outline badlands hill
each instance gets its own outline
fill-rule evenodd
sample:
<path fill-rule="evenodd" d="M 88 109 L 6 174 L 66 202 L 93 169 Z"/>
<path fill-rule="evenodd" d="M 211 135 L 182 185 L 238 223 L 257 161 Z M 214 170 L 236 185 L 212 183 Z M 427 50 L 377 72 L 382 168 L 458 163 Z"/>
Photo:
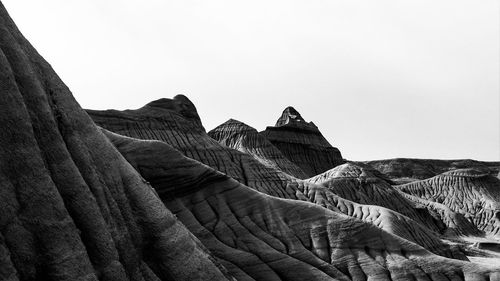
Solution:
<path fill-rule="evenodd" d="M 429 179 L 396 186 L 397 189 L 407 194 L 444 205 L 452 210 L 461 214 L 487 235 L 496 236 L 500 236 L 500 179 L 490 175 L 489 169 L 476 169 L 470 168 L 450 171 Z"/>
<path fill-rule="evenodd" d="M 267 127 L 261 134 L 275 146 L 290 160 L 297 165 L 310 177 L 317 175 L 345 162 L 344 161 L 340 152 L 337 148 L 331 146 L 329 142 L 325 139 L 317 127 L 313 122 L 306 122 L 298 112 L 292 107 L 287 107 L 282 114 L 274 126 Z"/>
<path fill-rule="evenodd" d="M 314 124 L 305 122 L 295 110 L 287 108 L 271 133 L 260 133 L 245 124 L 233 120 L 210 133 L 206 132 L 194 105 L 184 96 L 154 101 L 136 110 L 84 111 L 54 71 L 21 34 L 0 3 L 0 130 L 0 200 L 0 280 L 352 280 L 500 280 L 500 267 L 490 255 L 496 248 L 495 240 L 474 247 L 459 242 L 465 235 L 496 239 L 497 226 L 498 179 L 480 172 L 460 171 L 408 185 L 395 186 L 387 176 L 364 164 L 345 163 L 339 152 L 326 141 Z M 489 263 L 479 263 L 471 259 L 471 254 L 482 255 Z M 453 231 L 454 227 L 465 228 L 463 232 Z"/>

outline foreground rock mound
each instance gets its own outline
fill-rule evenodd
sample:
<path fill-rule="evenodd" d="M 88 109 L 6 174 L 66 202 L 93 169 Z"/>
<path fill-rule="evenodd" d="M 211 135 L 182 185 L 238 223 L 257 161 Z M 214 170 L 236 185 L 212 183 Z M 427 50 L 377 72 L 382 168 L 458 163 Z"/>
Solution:
<path fill-rule="evenodd" d="M 454 211 L 461 214 L 482 231 L 489 235 L 500 237 L 500 179 L 490 175 L 489 169 L 462 169 L 444 173 L 428 180 L 419 181 L 397 186 L 398 189 L 407 194 L 435 203 L 441 204 Z"/>
<path fill-rule="evenodd" d="M 310 177 L 317 175 L 330 169 L 340 164 L 344 163 L 341 153 L 337 148 L 331 146 L 329 142 L 325 139 L 317 127 L 313 122 L 307 123 L 293 107 L 287 107 L 284 111 L 274 127 L 268 127 L 261 134 L 283 153 L 283 155 L 299 167 Z"/>
<path fill-rule="evenodd" d="M 468 262 L 449 259 L 432 254 L 423 248 L 361 221 L 307 202 L 282 199 L 260 193 L 196 161 L 184 157 L 164 142 L 137 140 L 105 132 L 113 143 L 126 158 L 155 188 L 165 204 L 184 223 L 238 280 L 497 280 L 500 276 L 499 268 L 481 266 Z"/>
<path fill-rule="evenodd" d="M 0 280 L 138 280 L 231 280 L 225 269 L 218 263 L 200 242 L 164 206 L 153 190 L 119 153 L 94 124 L 73 98 L 70 92 L 47 63 L 22 36 L 0 2 L 0 131 L 0 250 Z"/>

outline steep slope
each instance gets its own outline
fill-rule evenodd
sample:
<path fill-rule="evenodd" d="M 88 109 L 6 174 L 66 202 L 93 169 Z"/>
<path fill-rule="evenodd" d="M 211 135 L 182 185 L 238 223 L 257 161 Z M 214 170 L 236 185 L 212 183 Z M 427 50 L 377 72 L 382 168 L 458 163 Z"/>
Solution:
<path fill-rule="evenodd" d="M 454 211 L 461 214 L 475 225 L 479 229 L 490 235 L 500 237 L 500 179 L 490 175 L 489 169 L 462 169 L 448 172 L 426 180 L 418 181 L 402 185 L 396 186 L 396 188 L 407 194 L 444 205 Z"/>
<path fill-rule="evenodd" d="M 248 186 L 266 194 L 281 198 L 311 202 L 318 205 L 373 224 L 387 231 L 398 235 L 405 239 L 416 243 L 437 254 L 448 257 L 464 258 L 463 254 L 443 243 L 437 236 L 435 232 L 439 227 L 433 226 L 431 230 L 415 221 L 420 221 L 421 216 L 409 217 L 400 214 L 395 211 L 378 206 L 365 206 L 340 197 L 324 187 L 313 183 L 297 179 L 277 169 L 265 165 L 249 155 L 220 144 L 206 134 L 198 122 L 193 122 L 178 112 L 176 105 L 168 105 L 168 102 L 173 103 L 183 102 L 189 104 L 183 108 L 191 108 L 191 112 L 196 110 L 191 102 L 187 103 L 187 98 L 182 95 L 182 100 L 178 97 L 171 99 L 162 99 L 162 107 L 153 108 L 148 105 L 140 109 L 120 111 L 113 110 L 101 111 L 87 110 L 96 122 L 105 128 L 120 134 L 142 139 L 154 139 L 163 141 L 178 149 L 185 155 L 212 167 Z"/>
<path fill-rule="evenodd" d="M 484 162 L 467 159 L 455 160 L 414 159 L 401 158 L 395 159 L 379 160 L 363 162 L 402 184 L 413 181 L 427 179 L 448 171 L 467 168 L 487 168 L 491 170 L 491 174 L 494 175 L 498 173 L 500 168 L 500 162 Z"/>
<path fill-rule="evenodd" d="M 250 155 L 266 166 L 280 170 L 288 174 L 301 179 L 307 178 L 307 175 L 296 165 L 289 160 L 273 145 L 253 128 L 239 121 L 231 119 L 208 132 L 208 135 L 223 145 Z"/>
<path fill-rule="evenodd" d="M 310 177 L 317 175 L 330 169 L 344 162 L 340 152 L 337 148 L 331 146 L 318 129 L 312 122 L 307 123 L 293 107 L 287 107 L 284 111 L 274 127 L 268 127 L 261 134 L 283 153 L 287 158 L 298 166 Z"/>
<path fill-rule="evenodd" d="M 67 88 L 50 67 L 20 33 L 0 2 L 0 131 L 0 265 L 0 280 L 201 280 L 230 280 L 225 271 L 198 240 L 164 206 L 153 190 L 125 160 L 78 105 Z"/>
<path fill-rule="evenodd" d="M 196 161 L 186 158 L 163 142 L 137 140 L 105 132 L 112 142 L 126 158 L 155 188 L 165 204 L 211 251 L 230 272 L 240 280 L 499 280 L 500 268 L 480 266 L 469 262 L 448 259 L 434 255 L 420 247 L 368 224 L 310 203 L 277 198 L 260 193 Z"/>

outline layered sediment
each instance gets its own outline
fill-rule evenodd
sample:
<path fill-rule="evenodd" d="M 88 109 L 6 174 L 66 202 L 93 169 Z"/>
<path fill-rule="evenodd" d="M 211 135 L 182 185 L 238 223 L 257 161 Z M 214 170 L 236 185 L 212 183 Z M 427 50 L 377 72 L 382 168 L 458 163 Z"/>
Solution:
<path fill-rule="evenodd" d="M 283 153 L 283 155 L 300 168 L 310 177 L 317 175 L 345 162 L 339 150 L 331 145 L 323 136 L 315 124 L 311 122 L 306 122 L 296 110 L 292 107 L 287 107 L 282 114 L 274 126 L 267 127 L 261 134 Z"/>

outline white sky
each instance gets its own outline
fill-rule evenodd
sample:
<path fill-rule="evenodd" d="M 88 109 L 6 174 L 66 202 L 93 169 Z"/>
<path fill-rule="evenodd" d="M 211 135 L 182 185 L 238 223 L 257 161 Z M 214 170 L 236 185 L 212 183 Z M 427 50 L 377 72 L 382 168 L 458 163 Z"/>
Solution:
<path fill-rule="evenodd" d="M 152 0 L 148 1 L 100 0 L 73 1 L 63 0 L 3 0 L 4 4 L 23 33 L 53 67 L 71 89 L 82 107 L 96 109 L 116 109 L 137 108 L 152 100 L 184 93 L 194 102 L 205 126 L 209 130 L 230 118 L 238 119 L 260 130 L 275 123 L 285 106 L 293 105 L 307 121 L 314 121 L 329 141 L 341 150 L 345 159 L 364 160 L 400 157 L 429 158 L 472 158 L 482 160 L 500 160 L 500 103 L 499 98 L 500 0 L 378 0 L 235 1 Z"/>

